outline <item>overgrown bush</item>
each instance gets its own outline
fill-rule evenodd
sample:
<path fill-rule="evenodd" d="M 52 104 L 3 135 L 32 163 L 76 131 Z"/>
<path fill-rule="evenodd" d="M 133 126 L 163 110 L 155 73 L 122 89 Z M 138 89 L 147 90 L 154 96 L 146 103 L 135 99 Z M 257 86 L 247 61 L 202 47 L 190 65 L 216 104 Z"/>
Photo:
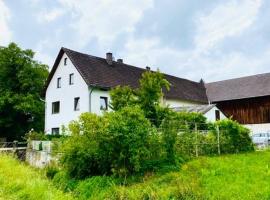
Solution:
<path fill-rule="evenodd" d="M 206 118 L 202 114 L 196 113 L 179 112 L 179 113 L 171 111 L 167 114 L 162 123 L 160 130 L 161 130 L 164 147 L 166 151 L 168 162 L 175 163 L 176 156 L 181 157 L 189 156 L 194 154 L 195 146 L 196 141 L 198 141 L 203 138 L 203 136 L 195 133 L 195 129 L 200 130 L 207 130 L 207 125 Z"/>
<path fill-rule="evenodd" d="M 220 139 L 221 153 L 233 153 L 244 152 L 253 151 L 254 147 L 250 136 L 250 131 L 249 129 L 230 119 L 226 119 L 226 120 L 217 121 L 214 125 L 219 127 Z M 216 136 L 217 138 L 217 129 L 212 127 L 212 129 Z"/>
<path fill-rule="evenodd" d="M 107 113 L 103 116 L 98 116 L 94 114 L 85 113 L 80 116 L 79 120 L 71 123 L 69 128 L 72 135 L 63 143 L 63 155 L 61 161 L 64 167 L 72 177 L 83 178 L 92 175 L 114 174 L 120 176 L 126 176 L 127 174 L 136 173 L 143 169 L 143 163 L 156 157 L 159 152 L 159 141 L 156 129 L 152 127 L 150 122 L 145 118 L 142 110 L 138 107 L 126 107 L 116 112 Z"/>

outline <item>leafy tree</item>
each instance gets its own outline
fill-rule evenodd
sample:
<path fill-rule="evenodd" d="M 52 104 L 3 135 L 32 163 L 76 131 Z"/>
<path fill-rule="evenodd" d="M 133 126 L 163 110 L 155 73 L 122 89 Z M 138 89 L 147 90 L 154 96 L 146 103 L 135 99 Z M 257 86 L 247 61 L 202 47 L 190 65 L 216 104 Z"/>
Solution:
<path fill-rule="evenodd" d="M 158 127 L 163 119 L 169 111 L 167 107 L 160 106 L 161 101 L 163 97 L 163 89 L 169 90 L 170 83 L 165 79 L 163 74 L 158 71 L 156 72 L 147 71 L 142 74 L 140 81 L 140 86 L 137 90 L 133 90 L 127 86 L 122 87 L 118 86 L 110 92 L 111 96 L 111 106 L 114 110 L 118 110 L 122 108 L 127 106 L 138 105 L 143 110 L 145 115 L 154 125 Z"/>
<path fill-rule="evenodd" d="M 159 69 L 157 72 L 145 71 L 147 72 L 143 73 L 142 77 L 140 80 L 140 86 L 137 92 L 138 94 L 138 102 L 140 106 L 144 112 L 146 117 L 154 124 L 157 126 L 159 125 L 158 118 L 158 111 L 160 107 L 160 103 L 162 98 L 163 98 L 163 93 L 162 91 L 165 87 L 165 89 L 169 90 L 170 83 L 165 79 L 163 74 L 159 72 Z"/>
<path fill-rule="evenodd" d="M 6 137 L 10 140 L 15 139 L 19 139 L 28 131 L 33 128 L 37 131 L 43 131 L 44 121 L 44 103 L 40 100 L 45 81 L 48 75 L 48 67 L 34 60 L 34 52 L 30 50 L 23 50 L 14 43 L 10 43 L 8 47 L 0 48 L 0 121 L 0 137 Z"/>
<path fill-rule="evenodd" d="M 117 86 L 117 87 L 110 91 L 110 95 L 112 100 L 111 101 L 111 108 L 116 111 L 124 107 L 134 105 L 135 103 L 135 98 L 134 91 L 128 86 Z"/>

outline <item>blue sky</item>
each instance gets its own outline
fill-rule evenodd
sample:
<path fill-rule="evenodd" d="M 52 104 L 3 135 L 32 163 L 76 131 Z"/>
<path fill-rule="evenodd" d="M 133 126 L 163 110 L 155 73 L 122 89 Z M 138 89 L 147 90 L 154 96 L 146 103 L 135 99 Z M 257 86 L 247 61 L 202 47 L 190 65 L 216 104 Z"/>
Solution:
<path fill-rule="evenodd" d="M 49 0 L 0 0 L 0 45 L 4 46 L 13 41 L 17 43 L 23 48 L 32 48 L 36 53 L 36 59 L 51 66 L 59 50 L 62 46 L 83 52 L 102 57 L 109 51 L 113 52 L 115 58 L 123 58 L 126 63 L 142 67 L 149 66 L 153 69 L 159 68 L 162 72 L 198 81 L 202 78 L 207 82 L 260 73 L 270 72 L 270 0 L 171 0 Z"/>

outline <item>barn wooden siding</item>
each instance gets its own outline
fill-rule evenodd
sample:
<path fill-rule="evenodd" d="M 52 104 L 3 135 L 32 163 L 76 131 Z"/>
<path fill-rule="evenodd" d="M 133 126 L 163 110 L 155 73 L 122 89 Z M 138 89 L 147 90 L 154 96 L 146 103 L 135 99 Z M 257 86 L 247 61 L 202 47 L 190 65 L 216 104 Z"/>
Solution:
<path fill-rule="evenodd" d="M 244 99 L 237 100 L 233 100 L 220 102 L 216 102 L 218 108 L 228 117 L 232 117 L 232 118 L 240 123 L 245 124 L 255 124 L 266 123 L 270 123 L 270 96 L 265 96 L 267 97 L 260 97 Z"/>

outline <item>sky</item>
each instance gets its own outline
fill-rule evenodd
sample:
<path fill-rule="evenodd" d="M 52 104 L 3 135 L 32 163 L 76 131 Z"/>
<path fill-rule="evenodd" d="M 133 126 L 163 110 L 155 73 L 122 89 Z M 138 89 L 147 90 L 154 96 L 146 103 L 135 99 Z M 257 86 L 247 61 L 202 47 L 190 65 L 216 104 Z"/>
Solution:
<path fill-rule="evenodd" d="M 125 63 L 144 68 L 149 66 L 154 70 L 158 69 L 164 73 L 197 81 L 203 78 L 205 82 L 209 82 L 262 73 L 270 72 L 270 0 L 150 0 L 0 0 L 0 46 L 5 46 L 14 41 L 23 49 L 31 49 L 36 52 L 35 59 L 51 67 L 61 47 L 65 47 L 85 53 L 101 57 L 105 57 L 106 52 L 112 52 L 115 59 L 122 58 Z"/>

